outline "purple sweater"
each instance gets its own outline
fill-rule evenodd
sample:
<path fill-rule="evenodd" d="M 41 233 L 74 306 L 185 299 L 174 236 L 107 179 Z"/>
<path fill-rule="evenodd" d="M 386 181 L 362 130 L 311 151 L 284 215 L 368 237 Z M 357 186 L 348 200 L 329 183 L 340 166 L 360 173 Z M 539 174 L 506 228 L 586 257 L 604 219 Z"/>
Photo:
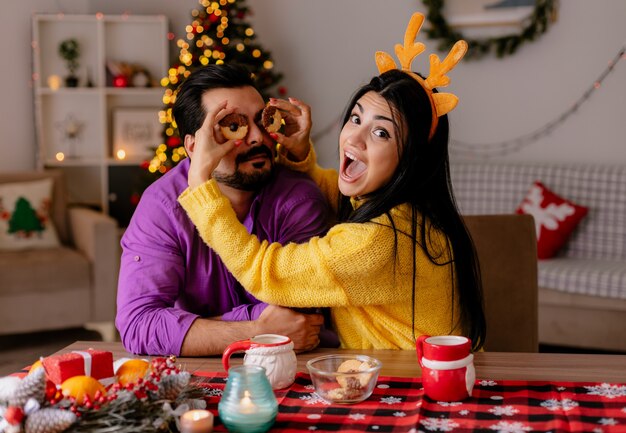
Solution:
<path fill-rule="evenodd" d="M 176 199 L 186 189 L 189 160 L 185 159 L 169 172 L 146 189 L 121 241 L 122 253 L 118 288 L 116 324 L 126 350 L 138 354 L 163 355 L 179 355 L 184 338 L 190 326 L 197 317 L 221 316 L 224 321 L 256 320 L 266 306 L 244 290 L 227 269 L 215 252 L 204 243 Z M 310 237 L 324 234 L 328 227 L 328 208 L 324 198 L 316 185 L 305 175 L 277 166 L 273 180 L 257 194 L 243 223 L 249 232 L 257 235 L 260 240 L 283 243 L 307 241 Z"/>

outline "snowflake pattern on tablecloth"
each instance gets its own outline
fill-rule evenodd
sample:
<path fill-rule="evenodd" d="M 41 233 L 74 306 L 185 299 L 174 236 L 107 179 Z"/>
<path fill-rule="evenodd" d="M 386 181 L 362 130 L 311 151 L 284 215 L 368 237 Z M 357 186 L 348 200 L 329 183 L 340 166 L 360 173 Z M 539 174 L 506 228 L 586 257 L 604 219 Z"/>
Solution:
<path fill-rule="evenodd" d="M 593 431 L 593 433 L 603 433 L 603 430 L 600 428 L 595 428 Z"/>
<path fill-rule="evenodd" d="M 309 431 L 313 431 L 317 430 L 317 427 L 315 426 L 309 426 L 308 429 Z"/>
<path fill-rule="evenodd" d="M 469 414 L 471 412 L 468 410 L 464 410 L 466 409 L 462 410 L 458 412 L 459 414 L 464 416 Z"/>
<path fill-rule="evenodd" d="M 494 406 L 494 407 L 488 410 L 491 414 L 492 413 L 497 416 L 501 416 L 505 415 L 508 416 L 512 416 L 519 412 L 520 411 L 516 409 L 512 406 Z"/>
<path fill-rule="evenodd" d="M 380 400 L 381 403 L 385 403 L 389 405 L 397 404 L 402 402 L 402 399 L 398 397 L 390 396 L 386 397 L 382 397 Z"/>
<path fill-rule="evenodd" d="M 354 413 L 348 415 L 349 418 L 356 421 L 365 419 L 366 417 L 366 415 L 362 413 Z"/>
<path fill-rule="evenodd" d="M 550 399 L 544 401 L 540 403 L 540 407 L 541 406 L 551 411 L 561 410 L 568 411 L 580 405 L 577 402 L 570 399 L 564 399 L 560 401 L 556 399 Z"/>
<path fill-rule="evenodd" d="M 598 386 L 584 386 L 587 390 L 589 395 L 596 395 L 604 397 L 611 399 L 626 396 L 626 385 L 612 385 L 607 383 L 603 383 Z"/>
<path fill-rule="evenodd" d="M 562 391 L 561 392 L 566 390 L 567 388 L 563 386 L 560 386 L 556 388 L 558 391 Z"/>
<path fill-rule="evenodd" d="M 221 397 L 223 394 L 223 389 L 211 388 L 206 391 L 206 392 L 209 397 Z"/>
<path fill-rule="evenodd" d="M 314 385 L 310 384 L 309 385 L 305 385 L 304 388 L 307 390 L 315 390 L 315 389 Z"/>
<path fill-rule="evenodd" d="M 464 404 L 461 402 L 450 402 L 438 401 L 437 404 L 443 407 L 451 407 L 458 406 Z"/>
<path fill-rule="evenodd" d="M 490 426 L 489 428 L 500 433 L 521 433 L 533 430 L 531 427 L 520 422 L 515 422 L 501 421 L 496 424 Z"/>
<path fill-rule="evenodd" d="M 304 401 L 309 405 L 318 404 L 330 405 L 330 403 L 323 399 L 316 393 L 311 393 L 313 394 L 302 396 L 301 395 L 300 400 Z"/>
<path fill-rule="evenodd" d="M 444 418 L 425 418 L 419 421 L 427 430 L 432 431 L 452 431 L 460 425 L 454 421 L 450 419 Z"/>
<path fill-rule="evenodd" d="M 613 426 L 618 425 L 618 422 L 613 418 L 602 418 L 598 421 L 598 425 L 599 424 L 607 426 Z"/>
<path fill-rule="evenodd" d="M 481 386 L 496 386 L 497 384 L 498 383 L 492 380 L 482 380 L 477 383 Z"/>
<path fill-rule="evenodd" d="M 398 417 L 405 417 L 406 415 L 406 413 L 401 411 L 397 412 L 395 412 L 394 411 L 393 416 Z"/>

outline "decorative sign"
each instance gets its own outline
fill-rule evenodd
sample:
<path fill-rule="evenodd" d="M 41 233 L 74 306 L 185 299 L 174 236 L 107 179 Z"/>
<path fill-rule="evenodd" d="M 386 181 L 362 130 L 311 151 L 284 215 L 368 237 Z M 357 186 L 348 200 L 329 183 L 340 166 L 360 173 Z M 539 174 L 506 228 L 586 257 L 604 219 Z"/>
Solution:
<path fill-rule="evenodd" d="M 158 114 L 159 108 L 117 108 L 113 114 L 113 153 L 116 158 L 122 160 L 128 158 L 145 158 L 150 157 L 154 150 L 161 142 L 162 125 L 159 121 Z"/>

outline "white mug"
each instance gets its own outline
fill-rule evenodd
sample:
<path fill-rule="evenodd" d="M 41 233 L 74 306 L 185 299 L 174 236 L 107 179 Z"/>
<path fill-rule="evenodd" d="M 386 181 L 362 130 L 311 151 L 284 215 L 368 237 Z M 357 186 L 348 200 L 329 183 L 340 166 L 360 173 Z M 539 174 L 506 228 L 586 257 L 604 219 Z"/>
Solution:
<path fill-rule="evenodd" d="M 225 370 L 228 371 L 230 358 L 233 353 L 245 351 L 244 362 L 245 365 L 256 365 L 264 367 L 268 378 L 273 389 L 280 389 L 288 387 L 294 382 L 297 368 L 297 361 L 292 342 L 289 337 L 275 334 L 261 334 L 250 339 L 237 341 L 229 345 L 224 352 L 222 358 L 222 363 Z"/>

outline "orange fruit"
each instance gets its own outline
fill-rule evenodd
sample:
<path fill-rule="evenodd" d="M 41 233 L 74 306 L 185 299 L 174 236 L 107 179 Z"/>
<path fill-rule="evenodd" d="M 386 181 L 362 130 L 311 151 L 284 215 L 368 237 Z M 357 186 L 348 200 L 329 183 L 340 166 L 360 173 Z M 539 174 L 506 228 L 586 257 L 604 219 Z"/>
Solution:
<path fill-rule="evenodd" d="M 32 364 L 30 368 L 28 373 L 29 375 L 33 373 L 36 369 L 42 367 L 42 363 L 41 360 L 38 360 Z"/>
<path fill-rule="evenodd" d="M 140 359 L 132 359 L 123 363 L 119 368 L 116 373 L 118 381 L 121 385 L 126 386 L 127 384 L 136 382 L 139 378 L 143 378 L 150 367 L 150 363 L 144 360 Z"/>
<path fill-rule="evenodd" d="M 87 396 L 90 401 L 94 401 L 96 394 L 99 390 L 102 395 L 106 395 L 106 389 L 99 381 L 89 376 L 75 376 L 65 380 L 61 385 L 61 392 L 66 397 L 72 397 L 76 399 L 77 404 L 83 404 Z"/>

